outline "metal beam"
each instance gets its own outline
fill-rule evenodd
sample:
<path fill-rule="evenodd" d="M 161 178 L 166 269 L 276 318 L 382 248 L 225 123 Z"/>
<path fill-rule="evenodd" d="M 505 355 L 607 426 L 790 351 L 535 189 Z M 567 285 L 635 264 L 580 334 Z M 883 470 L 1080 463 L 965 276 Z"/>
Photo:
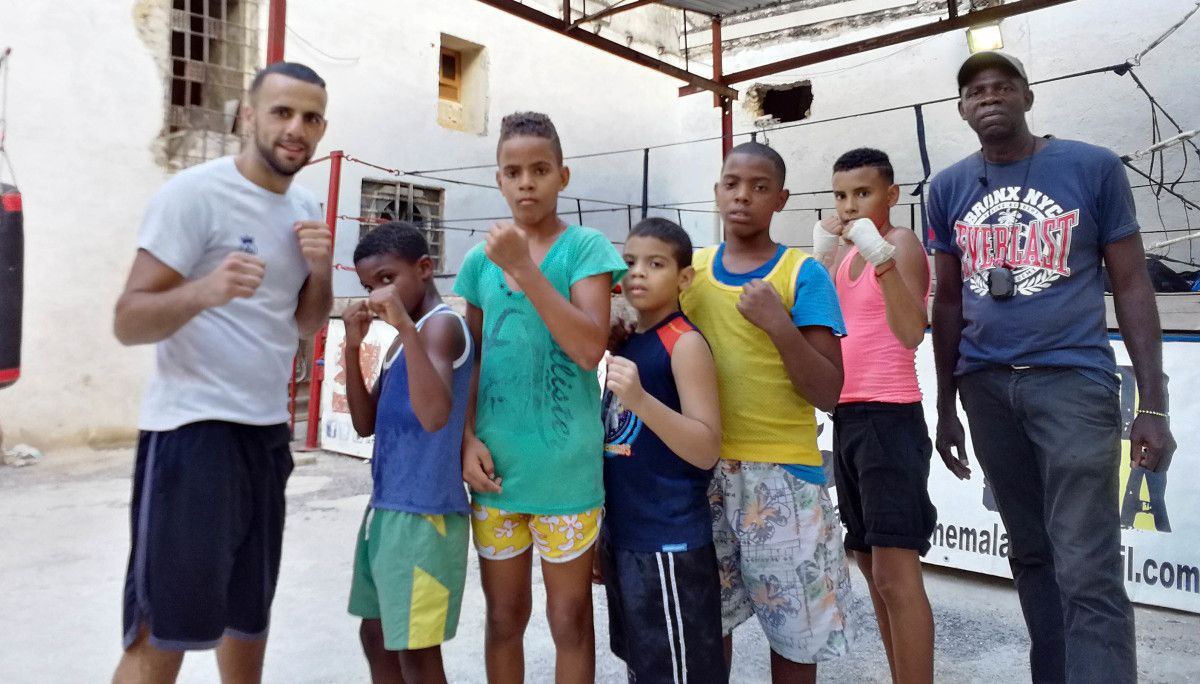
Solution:
<path fill-rule="evenodd" d="M 615 4 L 593 14 L 589 16 L 586 15 L 571 23 L 568 30 L 573 30 L 586 23 L 592 22 L 608 16 L 634 9 L 649 4 L 658 4 L 659 0 L 635 0 L 627 4 Z"/>
<path fill-rule="evenodd" d="M 738 99 L 738 91 L 721 83 L 696 75 L 674 65 L 654 58 L 648 55 L 588 31 L 567 31 L 566 26 L 559 19 L 513 0 L 478 0 L 483 3 L 506 12 L 564 36 L 586 44 L 627 60 L 655 70 L 665 75 L 679 79 L 697 88 L 696 92 L 709 91 L 733 99 Z"/>
<path fill-rule="evenodd" d="M 725 84 L 733 84 L 752 80 L 846 56 L 966 28 L 973 25 L 994 22 L 1006 18 L 1066 3 L 1073 0 L 1020 0 L 1015 2 L 975 11 L 952 18 L 885 34 L 839 46 L 830 48 L 736 72 L 727 74 L 720 80 Z M 704 90 L 685 86 L 680 88 L 680 96 L 695 94 Z"/>

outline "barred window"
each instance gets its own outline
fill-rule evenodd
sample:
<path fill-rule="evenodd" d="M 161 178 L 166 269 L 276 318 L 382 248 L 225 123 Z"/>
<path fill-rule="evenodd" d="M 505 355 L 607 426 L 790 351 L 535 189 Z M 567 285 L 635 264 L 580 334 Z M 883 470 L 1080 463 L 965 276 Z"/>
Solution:
<path fill-rule="evenodd" d="M 183 168 L 238 151 L 240 142 L 236 129 L 239 109 L 259 61 L 259 0 L 172 0 L 170 16 L 170 67 L 167 75 L 165 136 L 167 156 L 172 168 Z"/>
<path fill-rule="evenodd" d="M 408 221 L 423 229 L 435 267 L 435 272 L 444 272 L 444 231 L 442 227 L 444 189 L 415 185 L 404 182 L 363 179 L 361 187 L 361 216 L 364 220 L 360 225 L 360 238 L 383 221 L 394 220 Z"/>

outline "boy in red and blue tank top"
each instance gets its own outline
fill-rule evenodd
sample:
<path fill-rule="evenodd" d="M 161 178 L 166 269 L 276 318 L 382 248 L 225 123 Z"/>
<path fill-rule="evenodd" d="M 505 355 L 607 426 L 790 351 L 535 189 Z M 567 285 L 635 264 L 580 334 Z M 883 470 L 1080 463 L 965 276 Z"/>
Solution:
<path fill-rule="evenodd" d="M 920 556 L 927 552 L 937 516 L 927 486 L 932 448 L 924 418 L 915 368 L 915 350 L 924 337 L 930 281 L 928 263 L 923 246 L 913 231 L 892 226 L 889 215 L 899 196 L 890 161 L 882 151 L 864 148 L 844 153 L 833 166 L 833 185 L 837 214 L 814 225 L 814 253 L 832 272 L 848 335 L 842 341 L 844 384 L 833 418 L 836 484 L 841 518 L 846 528 L 845 547 L 853 552 L 868 583 L 894 682 L 933 682 L 933 620 L 921 573 Z"/>
<path fill-rule="evenodd" d="M 631 682 L 725 682 L 721 624 L 721 593 L 707 491 L 720 451 L 720 415 L 715 364 L 706 340 L 680 310 L 679 293 L 690 284 L 692 248 L 687 232 L 667 219 L 649 218 L 634 226 L 625 243 L 624 258 L 629 270 L 622 283 L 627 300 L 638 313 L 636 328 L 609 359 L 602 412 L 606 431 L 604 469 L 606 516 L 602 527 L 599 564 L 607 595 L 611 649 L 626 662 Z"/>

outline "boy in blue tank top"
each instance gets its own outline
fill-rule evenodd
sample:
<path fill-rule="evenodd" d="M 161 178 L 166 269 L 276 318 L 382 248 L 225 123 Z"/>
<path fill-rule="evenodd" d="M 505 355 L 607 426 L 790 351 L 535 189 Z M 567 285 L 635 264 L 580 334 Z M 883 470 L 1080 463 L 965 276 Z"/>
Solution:
<path fill-rule="evenodd" d="M 389 222 L 364 235 L 354 253 L 355 268 L 370 299 L 354 304 L 345 311 L 347 392 L 354 427 L 361 436 L 375 435 L 372 463 L 373 491 L 358 537 L 349 612 L 362 618 L 360 637 L 374 682 L 446 682 L 439 645 L 455 635 L 466 573 L 470 507 L 462 481 L 460 452 L 473 366 L 473 350 L 464 320 L 442 301 L 433 282 L 434 267 L 424 235 L 409 223 Z M 384 368 L 372 391 L 366 389 L 358 351 L 374 316 L 397 328 L 397 338 L 385 357 Z"/>
<path fill-rule="evenodd" d="M 705 338 L 679 310 L 679 293 L 692 279 L 692 246 L 686 231 L 666 219 L 650 218 L 633 227 L 623 253 L 629 271 L 622 283 L 627 300 L 639 314 L 635 330 L 609 360 L 603 406 L 606 435 L 604 470 L 606 517 L 602 528 L 599 567 L 606 587 L 612 651 L 626 662 L 630 682 L 725 682 L 726 671 L 722 648 L 720 589 L 707 490 L 720 450 L 720 416 L 715 365 Z"/>

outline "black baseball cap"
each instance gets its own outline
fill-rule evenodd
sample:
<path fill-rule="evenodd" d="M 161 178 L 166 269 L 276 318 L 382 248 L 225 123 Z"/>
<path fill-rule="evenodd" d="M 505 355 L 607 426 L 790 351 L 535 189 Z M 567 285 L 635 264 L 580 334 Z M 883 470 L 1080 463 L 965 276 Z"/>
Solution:
<path fill-rule="evenodd" d="M 1028 78 L 1023 65 L 1016 57 L 997 51 L 983 51 L 974 54 L 967 58 L 960 67 L 957 74 L 957 82 L 960 90 L 979 72 L 988 68 L 998 68 L 1018 76 L 1028 84 Z"/>

